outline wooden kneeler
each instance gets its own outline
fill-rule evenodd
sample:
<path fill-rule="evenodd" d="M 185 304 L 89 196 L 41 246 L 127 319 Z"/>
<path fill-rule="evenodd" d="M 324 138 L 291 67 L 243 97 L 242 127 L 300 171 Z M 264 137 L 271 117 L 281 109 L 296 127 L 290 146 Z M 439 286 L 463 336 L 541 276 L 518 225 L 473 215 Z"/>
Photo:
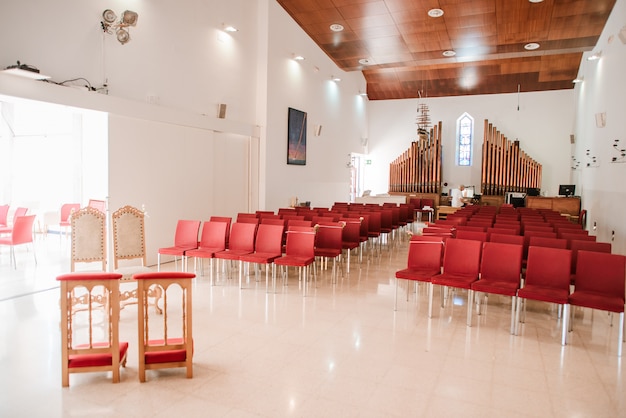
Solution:
<path fill-rule="evenodd" d="M 60 282 L 61 300 L 62 386 L 69 387 L 69 373 L 77 373 L 111 371 L 113 384 L 120 381 L 120 365 L 125 366 L 128 343 L 119 341 L 119 282 L 121 274 L 101 272 L 66 273 L 56 278 Z"/>
<path fill-rule="evenodd" d="M 139 378 L 140 382 L 146 382 L 146 370 L 156 370 L 160 369 L 185 367 L 187 379 L 193 377 L 192 300 L 192 280 L 196 274 L 181 272 L 154 272 L 136 274 L 132 277 L 137 281 L 138 311 L 138 346 Z M 148 298 L 158 287 L 162 294 L 162 315 L 155 315 L 151 318 L 149 314 Z M 168 327 L 177 323 L 181 324 L 172 328 Z"/>

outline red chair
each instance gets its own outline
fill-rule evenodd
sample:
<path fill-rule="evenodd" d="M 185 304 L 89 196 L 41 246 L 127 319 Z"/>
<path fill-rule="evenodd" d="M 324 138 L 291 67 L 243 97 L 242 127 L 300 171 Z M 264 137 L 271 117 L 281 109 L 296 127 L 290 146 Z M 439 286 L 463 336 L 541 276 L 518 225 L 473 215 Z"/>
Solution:
<path fill-rule="evenodd" d="M 67 235 L 67 229 L 71 226 L 70 217 L 72 214 L 80 209 L 80 204 L 76 203 L 68 203 L 61 206 L 59 227 L 60 225 L 60 235 Z"/>
<path fill-rule="evenodd" d="M 2 227 L 0 227 L 0 234 L 10 234 L 15 224 L 18 217 L 26 216 L 27 212 L 28 212 L 28 208 L 21 207 L 17 207 L 13 215 L 12 223 L 13 224 Z"/>
<path fill-rule="evenodd" d="M 534 300 L 563 305 L 563 324 L 561 344 L 566 345 L 567 321 L 569 306 L 569 296 L 571 261 L 571 250 L 545 247 L 529 247 L 527 265 L 525 276 L 524 286 L 518 290 L 517 298 Z M 521 303 L 518 299 L 516 329 L 515 335 L 518 335 Z"/>
<path fill-rule="evenodd" d="M 442 273 L 432 278 L 432 284 L 448 287 L 460 288 L 468 290 L 467 305 L 467 325 L 471 327 L 471 312 L 473 301 L 473 292 L 470 287 L 479 277 L 482 242 L 474 240 L 454 239 L 448 239 L 445 246 Z M 432 291 L 429 298 L 432 299 Z M 428 303 L 432 306 L 432 300 Z M 442 303 L 444 299 L 442 296 Z"/>
<path fill-rule="evenodd" d="M 228 246 L 230 231 L 232 221 L 232 217 L 218 216 L 210 216 L 209 221 L 221 222 L 225 222 L 227 225 L 225 233 L 225 248 L 228 248 Z"/>
<path fill-rule="evenodd" d="M 397 310 L 397 292 L 399 284 L 399 279 L 417 282 L 424 282 L 429 284 L 429 306 L 428 310 L 430 318 L 432 315 L 432 277 L 441 273 L 442 262 L 444 247 L 444 239 L 441 237 L 431 237 L 415 236 L 410 240 L 408 253 L 407 268 L 396 271 L 395 275 L 396 279 L 396 283 L 394 303 L 394 311 Z M 407 282 L 407 300 L 408 302 L 409 286 Z"/>
<path fill-rule="evenodd" d="M 626 256 L 610 254 L 580 250 L 578 256 L 576 270 L 575 288 L 573 293 L 569 295 L 569 305 L 577 306 L 606 311 L 619 314 L 618 347 L 618 356 L 621 357 L 623 344 L 624 328 L 625 288 L 626 264 Z"/>
<path fill-rule="evenodd" d="M 8 205 L 0 205 L 0 228 L 8 226 L 8 213 L 10 206 Z"/>
<path fill-rule="evenodd" d="M 342 230 L 342 248 L 346 250 L 347 264 L 346 271 L 349 275 L 350 271 L 351 254 L 353 249 L 360 248 L 360 232 L 361 224 L 360 220 L 352 218 L 344 218 L 341 222 L 346 223 Z"/>
<path fill-rule="evenodd" d="M 517 303 L 517 290 L 520 288 L 521 280 L 522 256 L 523 248 L 521 244 L 517 245 L 513 244 L 493 242 L 485 242 L 483 245 L 480 270 L 480 276 L 479 280 L 471 284 L 471 289 L 475 292 L 479 292 L 489 294 L 497 294 L 511 297 L 511 316 L 510 333 L 514 335 L 515 329 L 515 315 Z M 478 313 L 480 316 L 480 303 L 478 305 Z M 477 297 L 479 303 L 481 298 Z"/>
<path fill-rule="evenodd" d="M 272 264 L 272 273 L 274 292 L 276 287 L 276 278 L 274 260 L 282 256 L 282 245 L 284 226 L 262 223 L 258 228 L 255 241 L 255 251 L 251 253 L 241 255 L 240 260 L 244 263 L 253 263 L 258 267 L 259 264 L 266 264 L 266 293 L 268 290 L 269 279 L 268 274 L 269 265 Z M 257 271 L 259 269 L 255 269 L 255 276 Z M 240 281 L 240 288 L 243 286 Z"/>
<path fill-rule="evenodd" d="M 572 252 L 572 266 L 571 270 L 572 278 L 572 284 L 575 284 L 575 278 L 577 258 L 578 251 L 582 250 L 589 251 L 607 253 L 611 253 L 612 249 L 612 244 L 605 242 L 588 241 L 578 240 L 567 241 L 569 245 L 568 247 Z"/>
<path fill-rule="evenodd" d="M 60 283 L 61 327 L 61 335 L 62 387 L 69 386 L 69 373 L 102 372 L 112 372 L 112 382 L 117 383 L 120 379 L 120 365 L 125 367 L 128 343 L 119 341 L 119 281 L 122 275 L 114 273 L 101 272 L 97 273 L 72 273 L 61 275 L 56 278 Z M 83 306 L 77 307 L 75 294 L 81 294 L 80 300 Z M 108 309 L 102 310 L 102 297 L 108 302 Z M 98 315 L 91 315 L 94 308 L 102 313 Z"/>
<path fill-rule="evenodd" d="M 553 248 L 567 249 L 567 242 L 565 239 L 544 237 L 532 236 L 529 240 L 529 247 L 532 246 L 548 247 Z"/>
<path fill-rule="evenodd" d="M 475 240 L 482 242 L 483 242 L 487 241 L 488 235 L 486 232 L 480 232 L 472 230 L 461 230 L 457 229 L 456 232 L 456 238 L 460 239 Z"/>
<path fill-rule="evenodd" d="M 288 274 L 288 267 L 298 267 L 299 278 L 302 283 L 303 293 L 303 297 L 306 296 L 306 289 L 309 266 L 314 263 L 315 259 L 314 247 L 315 243 L 315 232 L 311 231 L 301 231 L 289 230 L 287 233 L 286 254 L 274 260 L 275 264 L 281 266 L 281 275 L 283 279 L 283 284 L 287 284 Z"/>
<path fill-rule="evenodd" d="M 258 225 L 255 223 L 237 222 L 232 225 L 229 241 L 229 248 L 215 253 L 214 257 L 219 260 L 223 260 L 238 261 L 239 267 L 239 278 L 240 284 L 242 279 L 242 268 L 243 262 L 239 259 L 242 255 L 254 252 L 254 247 Z"/>
<path fill-rule="evenodd" d="M 597 237 L 594 235 L 580 234 L 576 233 L 574 234 L 566 233 L 562 233 L 560 237 L 568 241 L 578 240 L 581 241 L 596 241 Z"/>
<path fill-rule="evenodd" d="M 175 264 L 177 271 L 177 257 L 181 257 L 182 270 L 186 272 L 186 252 L 198 248 L 198 235 L 201 221 L 193 220 L 178 220 L 174 240 L 174 246 L 170 247 L 159 248 L 158 251 L 157 270 L 160 271 L 161 257 L 162 254 L 174 256 Z"/>
<path fill-rule="evenodd" d="M 322 262 L 321 263 L 322 269 L 325 265 L 324 261 L 331 257 L 333 260 L 332 279 L 336 280 L 338 276 L 338 270 L 336 264 L 338 257 L 340 260 L 343 250 L 343 243 L 342 239 L 343 233 L 343 226 L 338 223 L 335 225 L 319 225 L 316 232 L 314 253 L 316 257 L 322 257 Z"/>
<path fill-rule="evenodd" d="M 192 378 L 193 371 L 192 284 L 196 274 L 181 272 L 154 272 L 137 274 L 132 277 L 137 281 L 137 290 L 139 298 L 138 311 L 138 373 L 140 382 L 146 382 L 146 370 L 158 370 L 168 368 L 186 368 L 186 378 Z M 156 290 L 163 295 L 163 314 L 156 320 L 151 320 L 147 303 L 149 294 Z"/>
<path fill-rule="evenodd" d="M 33 246 L 33 256 L 36 265 L 37 263 L 36 254 L 35 254 L 33 238 L 33 225 L 36 215 L 31 215 L 27 216 L 21 216 L 16 218 L 12 227 L 11 235 L 0 237 L 0 245 L 5 245 L 10 246 L 10 258 L 12 264 L 15 270 L 16 268 L 15 246 L 19 245 L 30 244 Z"/>
<path fill-rule="evenodd" d="M 89 199 L 88 203 L 88 207 L 94 208 L 98 210 L 103 213 L 106 213 L 106 201 L 102 200 Z"/>
<path fill-rule="evenodd" d="M 187 257 L 194 257 L 194 271 L 197 271 L 197 259 L 200 258 L 200 267 L 201 275 L 203 272 L 203 259 L 208 258 L 210 261 L 210 280 L 213 285 L 213 260 L 217 252 L 224 251 L 226 248 L 226 239 L 225 235 L 229 229 L 229 225 L 227 222 L 217 221 L 205 221 L 202 229 L 201 238 L 197 249 L 186 250 Z"/>

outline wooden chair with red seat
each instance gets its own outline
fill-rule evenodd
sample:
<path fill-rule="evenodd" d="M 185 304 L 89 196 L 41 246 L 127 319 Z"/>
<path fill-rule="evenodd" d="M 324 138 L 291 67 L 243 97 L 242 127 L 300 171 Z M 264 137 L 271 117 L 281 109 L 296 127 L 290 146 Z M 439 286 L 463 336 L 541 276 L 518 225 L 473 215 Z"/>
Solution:
<path fill-rule="evenodd" d="M 202 229 L 200 242 L 197 249 L 188 250 L 186 253 L 188 257 L 194 257 L 194 272 L 197 272 L 197 260 L 200 259 L 200 271 L 202 276 L 204 271 L 203 262 L 204 259 L 210 259 L 210 281 L 213 285 L 213 276 L 214 272 L 213 261 L 217 252 L 224 251 L 226 248 L 226 235 L 229 229 L 229 223 L 222 221 L 213 221 L 209 220 L 204 222 Z"/>
<path fill-rule="evenodd" d="M 266 292 L 269 292 L 269 266 L 271 263 L 273 284 L 274 292 L 276 289 L 276 277 L 274 261 L 277 258 L 282 256 L 282 246 L 284 227 L 283 225 L 277 225 L 262 223 L 257 230 L 254 248 L 254 252 L 246 254 L 240 255 L 240 261 L 244 263 L 253 263 L 257 267 L 261 264 L 266 265 Z M 257 276 L 258 268 L 255 269 L 255 276 Z M 240 280 L 240 288 L 242 288 L 242 284 Z"/>
<path fill-rule="evenodd" d="M 473 291 L 471 287 L 472 283 L 478 280 L 479 276 L 482 245 L 482 241 L 450 238 L 446 240 L 442 270 L 441 274 L 437 275 L 432 278 L 432 284 L 447 287 L 466 289 L 468 294 L 467 299 L 467 325 L 471 327 L 471 313 L 473 301 Z M 442 307 L 443 309 L 445 300 L 442 293 Z M 432 300 L 432 291 L 430 297 Z M 432 305 L 432 301 L 428 302 Z"/>
<path fill-rule="evenodd" d="M 17 267 L 15 252 L 15 246 L 22 245 L 31 244 L 35 264 L 37 264 L 36 253 L 35 254 L 33 235 L 33 225 L 36 215 L 29 215 L 27 216 L 20 216 L 15 219 L 10 235 L 0 237 L 0 245 L 5 245 L 10 247 L 10 257 L 11 263 L 15 270 Z"/>
<path fill-rule="evenodd" d="M 229 240 L 229 248 L 215 253 L 214 256 L 217 260 L 223 260 L 224 264 L 227 260 L 231 262 L 237 262 L 239 269 L 239 281 L 241 284 L 243 272 L 243 263 L 240 258 L 243 255 L 253 253 L 255 249 L 255 241 L 257 230 L 259 225 L 255 223 L 241 222 L 237 222 L 232 225 Z"/>
<path fill-rule="evenodd" d="M 67 232 L 71 225 L 70 218 L 72 214 L 80 209 L 80 203 L 66 203 L 61 206 L 60 215 L 60 219 L 59 223 L 60 231 L 59 230 L 60 237 L 67 236 Z"/>
<path fill-rule="evenodd" d="M 340 259 L 343 252 L 343 243 L 342 239 L 343 233 L 343 224 L 336 223 L 333 225 L 324 224 L 322 225 L 318 225 L 315 240 L 315 247 L 314 252 L 315 256 L 321 258 L 320 266 L 321 269 L 325 269 L 327 264 L 325 262 L 328 258 L 332 258 L 333 262 L 332 273 L 331 277 L 335 283 L 338 277 L 337 259 Z"/>
<path fill-rule="evenodd" d="M 577 260 L 575 286 L 573 293 L 569 295 L 569 305 L 607 311 L 611 313 L 619 313 L 618 343 L 617 354 L 621 358 L 624 335 L 625 282 L 626 272 L 626 256 L 581 250 L 579 250 Z M 572 310 L 572 323 L 574 317 Z"/>
<path fill-rule="evenodd" d="M 104 372 L 112 372 L 112 382 L 117 383 L 120 379 L 120 365 L 125 367 L 128 342 L 119 342 L 119 281 L 122 274 L 103 272 L 83 272 L 60 275 L 55 279 L 60 282 L 61 330 L 62 387 L 69 386 L 69 373 Z M 105 306 L 103 318 L 99 315 L 92 315 L 94 308 L 102 313 L 102 306 Z"/>
<path fill-rule="evenodd" d="M 198 248 L 198 235 L 201 222 L 196 220 L 178 220 L 174 240 L 174 246 L 159 248 L 158 251 L 157 270 L 160 271 L 161 255 L 170 255 L 174 256 L 175 265 L 175 269 L 178 270 L 177 263 L 177 257 L 181 258 L 182 271 L 187 271 L 186 258 L 186 252 Z"/>
<path fill-rule="evenodd" d="M 479 280 L 472 283 L 471 288 L 474 292 L 478 292 L 486 294 L 496 294 L 511 297 L 511 316 L 510 333 L 514 335 L 515 329 L 515 315 L 517 303 L 517 291 L 520 287 L 521 283 L 522 257 L 523 248 L 521 243 L 515 244 L 492 242 L 483 242 Z M 476 295 L 478 313 L 480 316 L 480 297 Z"/>
<path fill-rule="evenodd" d="M 444 249 L 444 237 L 413 236 L 409 243 L 407 264 L 407 268 L 396 271 L 395 275 L 396 279 L 396 285 L 394 301 L 394 311 L 397 310 L 397 292 L 399 284 L 399 279 L 411 281 L 416 283 L 421 282 L 428 283 L 429 304 L 428 311 L 429 318 L 432 316 L 432 300 L 431 295 L 433 290 L 432 281 L 432 277 L 441 273 L 442 262 Z M 407 286 L 407 302 L 409 295 L 409 290 L 408 281 Z"/>
<path fill-rule="evenodd" d="M 194 274 L 183 272 L 153 272 L 136 274 L 134 278 L 137 282 L 139 299 L 138 312 L 138 373 L 140 382 L 146 382 L 146 370 L 158 370 L 168 368 L 186 368 L 186 378 L 193 378 L 193 344 L 192 321 L 192 291 Z M 148 295 L 155 292 L 156 287 L 163 296 L 163 314 L 156 318 L 150 316 L 148 306 Z"/>
<path fill-rule="evenodd" d="M 306 296 L 307 283 L 307 279 L 309 272 L 309 266 L 315 262 L 315 255 L 314 251 L 315 239 L 315 234 L 314 230 L 307 231 L 287 230 L 286 254 L 274 260 L 275 264 L 281 266 L 281 276 L 283 279 L 283 285 L 286 285 L 288 280 L 288 267 L 298 267 L 299 280 L 302 285 L 303 291 L 303 297 Z"/>
<path fill-rule="evenodd" d="M 561 344 L 566 345 L 567 322 L 569 307 L 570 272 L 571 268 L 571 250 L 563 249 L 531 246 L 528 250 L 528 256 L 524 284 L 517 292 L 518 302 L 516 314 L 516 335 L 519 334 L 520 313 L 522 304 L 520 299 L 542 301 L 563 306 Z"/>

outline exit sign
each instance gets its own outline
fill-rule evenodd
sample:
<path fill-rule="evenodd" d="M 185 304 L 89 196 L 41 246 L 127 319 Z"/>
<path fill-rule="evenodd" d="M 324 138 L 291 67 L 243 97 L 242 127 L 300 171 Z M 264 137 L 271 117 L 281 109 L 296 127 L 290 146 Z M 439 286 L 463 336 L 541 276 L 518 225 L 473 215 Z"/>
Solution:
<path fill-rule="evenodd" d="M 366 159 L 366 165 L 371 165 L 372 164 L 372 160 L 368 159 L 367 161 Z"/>

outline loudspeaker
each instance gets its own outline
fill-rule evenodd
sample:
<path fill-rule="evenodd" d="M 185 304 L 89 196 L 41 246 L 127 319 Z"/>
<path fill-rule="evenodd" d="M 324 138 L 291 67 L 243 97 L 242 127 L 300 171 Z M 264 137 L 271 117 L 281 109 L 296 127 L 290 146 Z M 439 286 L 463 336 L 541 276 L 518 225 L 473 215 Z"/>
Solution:
<path fill-rule="evenodd" d="M 227 106 L 226 104 L 219 104 L 218 107 L 218 118 L 223 119 L 225 118 Z"/>
<path fill-rule="evenodd" d="M 320 136 L 322 128 L 322 125 L 315 125 L 314 130 L 314 135 L 316 136 Z"/>
<path fill-rule="evenodd" d="M 571 144 L 575 144 L 575 136 L 574 134 L 570 134 L 570 142 Z"/>

